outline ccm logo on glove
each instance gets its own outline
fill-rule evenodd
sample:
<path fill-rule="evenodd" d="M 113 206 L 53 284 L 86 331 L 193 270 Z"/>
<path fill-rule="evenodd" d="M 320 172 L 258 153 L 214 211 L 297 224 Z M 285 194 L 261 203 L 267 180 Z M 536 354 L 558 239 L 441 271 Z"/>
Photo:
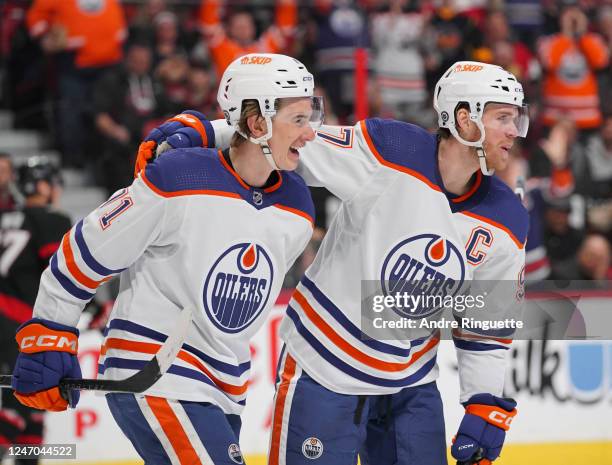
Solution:
<path fill-rule="evenodd" d="M 78 350 L 78 339 L 76 335 L 72 334 L 68 334 L 64 331 L 56 331 L 39 324 L 32 324 L 22 328 L 17 334 L 16 338 L 19 343 L 21 353 L 36 353 L 41 351 L 50 350 L 65 352 L 72 354 L 77 354 Z"/>
<path fill-rule="evenodd" d="M 511 423 L 516 413 L 516 408 L 508 412 L 496 406 L 477 404 L 473 404 L 466 407 L 466 414 L 470 414 L 478 416 L 482 418 L 489 423 L 502 429 L 508 431 Z"/>

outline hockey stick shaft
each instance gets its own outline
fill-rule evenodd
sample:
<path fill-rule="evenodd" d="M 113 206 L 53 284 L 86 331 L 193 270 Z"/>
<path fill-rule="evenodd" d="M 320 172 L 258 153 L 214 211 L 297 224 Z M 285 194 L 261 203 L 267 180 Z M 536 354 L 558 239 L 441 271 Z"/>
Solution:
<path fill-rule="evenodd" d="M 169 368 L 181 348 L 190 326 L 192 314 L 192 309 L 183 309 L 180 314 L 174 330 L 167 338 L 154 357 L 144 365 L 140 371 L 125 379 L 121 380 L 91 379 L 80 379 L 64 378 L 59 382 L 60 391 L 64 397 L 68 398 L 69 391 L 73 389 L 112 392 L 137 393 L 143 392 L 152 386 Z M 10 388 L 12 384 L 12 375 L 0 375 L 0 388 Z"/>

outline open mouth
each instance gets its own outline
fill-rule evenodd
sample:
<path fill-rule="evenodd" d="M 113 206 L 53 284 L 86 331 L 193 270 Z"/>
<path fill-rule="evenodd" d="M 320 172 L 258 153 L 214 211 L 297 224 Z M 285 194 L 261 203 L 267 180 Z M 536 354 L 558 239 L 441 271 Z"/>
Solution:
<path fill-rule="evenodd" d="M 289 150 L 293 155 L 298 156 L 299 156 L 299 151 L 297 147 L 291 146 L 289 149 Z"/>

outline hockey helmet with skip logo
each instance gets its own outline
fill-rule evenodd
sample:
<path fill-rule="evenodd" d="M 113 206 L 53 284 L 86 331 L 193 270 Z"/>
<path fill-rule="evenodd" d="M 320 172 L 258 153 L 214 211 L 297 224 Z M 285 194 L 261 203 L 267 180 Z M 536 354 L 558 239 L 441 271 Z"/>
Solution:
<path fill-rule="evenodd" d="M 514 75 L 499 66 L 480 62 L 463 61 L 453 64 L 444 74 L 437 83 L 435 88 L 433 105 L 438 115 L 438 123 L 440 128 L 447 128 L 456 139 L 467 146 L 482 147 L 485 135 L 482 118 L 487 103 L 499 103 L 512 105 L 518 107 L 519 111 L 515 121 L 518 137 L 525 137 L 529 126 L 528 108 L 523 103 L 524 97 L 523 88 Z M 455 113 L 460 102 L 469 104 L 470 119 L 478 126 L 481 138 L 477 141 L 468 141 L 462 138 L 458 133 L 455 120 Z"/>
<path fill-rule="evenodd" d="M 248 100 L 257 100 L 261 113 L 268 124 L 268 133 L 260 138 L 255 140 L 242 134 L 246 138 L 255 143 L 260 143 L 272 137 L 271 124 L 271 118 L 275 116 L 278 106 L 277 100 L 284 98 L 310 97 L 312 101 L 312 114 L 310 120 L 311 125 L 316 128 L 322 123 L 324 114 L 322 98 L 314 95 L 314 77 L 300 61 L 286 55 L 276 54 L 256 53 L 239 57 L 230 64 L 222 76 L 218 92 L 218 101 L 228 124 L 240 132 L 238 125 L 241 115 L 243 101 Z"/>

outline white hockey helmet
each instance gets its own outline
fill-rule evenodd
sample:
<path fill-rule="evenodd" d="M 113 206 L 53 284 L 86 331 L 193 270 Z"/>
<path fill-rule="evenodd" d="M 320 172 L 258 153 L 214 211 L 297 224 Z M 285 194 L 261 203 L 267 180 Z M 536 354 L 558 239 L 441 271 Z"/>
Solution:
<path fill-rule="evenodd" d="M 446 71 L 436 84 L 433 104 L 438 116 L 438 123 L 440 128 L 447 128 L 455 138 L 463 144 L 477 148 L 482 173 L 490 176 L 494 172 L 487 169 L 483 145 L 485 137 L 485 131 L 482 121 L 482 116 L 487 103 L 499 103 L 512 105 L 518 107 L 518 115 L 514 122 L 519 137 L 525 137 L 529 126 L 528 108 L 523 103 L 524 95 L 522 86 L 513 74 L 496 65 L 470 61 L 461 61 L 454 64 Z M 476 141 L 467 141 L 459 135 L 456 127 L 455 114 L 458 105 L 464 102 L 469 104 L 470 119 L 476 124 L 480 131 L 480 139 Z"/>
<path fill-rule="evenodd" d="M 265 151 L 269 149 L 265 142 L 272 137 L 272 125 L 271 120 L 275 115 L 278 107 L 277 100 L 283 98 L 310 97 L 312 101 L 312 112 L 310 123 L 314 130 L 322 124 L 324 114 L 322 97 L 313 96 L 314 86 L 314 79 L 312 75 L 301 62 L 289 56 L 278 54 L 254 53 L 237 58 L 226 69 L 221 79 L 218 92 L 217 99 L 227 122 L 231 126 L 244 137 L 253 142 L 261 145 L 268 160 L 274 163 Z M 243 101 L 252 99 L 258 101 L 260 110 L 267 123 L 268 132 L 263 136 L 256 139 L 243 134 L 238 125 L 241 114 Z"/>

